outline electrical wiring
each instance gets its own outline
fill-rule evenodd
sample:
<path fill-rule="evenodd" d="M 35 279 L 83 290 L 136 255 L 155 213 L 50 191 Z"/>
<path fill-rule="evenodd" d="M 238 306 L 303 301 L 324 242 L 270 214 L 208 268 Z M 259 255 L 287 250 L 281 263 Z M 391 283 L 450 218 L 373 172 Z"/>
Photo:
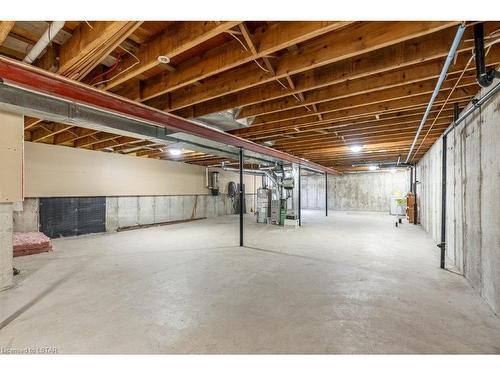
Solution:
<path fill-rule="evenodd" d="M 121 56 L 122 58 L 123 54 L 119 54 L 117 57 L 115 62 L 112 67 L 100 74 L 94 77 L 90 83 L 92 85 L 93 85 L 95 81 L 96 81 L 102 77 L 107 75 L 114 71 L 118 66 L 121 61 Z"/>
<path fill-rule="evenodd" d="M 228 33 L 231 35 L 241 44 L 245 51 L 248 51 L 248 48 L 234 33 L 230 32 Z M 270 71 L 262 66 L 256 59 L 252 60 L 257 64 L 257 66 L 267 73 L 270 73 Z M 291 95 L 300 103 L 304 103 L 302 101 L 297 95 L 292 93 Z M 275 80 L 284 88 L 288 90 L 290 89 L 284 85 L 279 79 Z M 305 107 L 307 111 L 311 112 L 313 110 L 308 107 L 308 106 L 304 104 L 303 106 Z"/>
<path fill-rule="evenodd" d="M 241 44 L 245 51 L 248 51 L 248 48 L 234 33 L 230 32 L 228 33 L 232 36 Z M 269 70 L 265 68 L 255 59 L 253 61 L 264 71 L 268 73 L 269 73 Z"/>
<path fill-rule="evenodd" d="M 287 90 L 289 90 L 289 87 L 288 87 L 282 83 L 279 79 L 276 79 L 276 83 L 277 81 L 281 86 Z M 292 93 L 291 95 L 300 103 L 302 103 L 302 101 L 297 95 Z M 308 107 L 307 105 L 304 105 L 308 111 L 311 111 Z"/>
<path fill-rule="evenodd" d="M 92 84 L 94 86 L 109 82 L 115 79 L 121 75 L 128 71 L 137 65 L 141 63 L 140 59 L 134 54 L 126 49 L 120 46 L 117 46 L 120 48 L 124 51 L 129 54 L 136 60 L 135 63 L 130 66 L 112 77 L 108 79 Z"/>

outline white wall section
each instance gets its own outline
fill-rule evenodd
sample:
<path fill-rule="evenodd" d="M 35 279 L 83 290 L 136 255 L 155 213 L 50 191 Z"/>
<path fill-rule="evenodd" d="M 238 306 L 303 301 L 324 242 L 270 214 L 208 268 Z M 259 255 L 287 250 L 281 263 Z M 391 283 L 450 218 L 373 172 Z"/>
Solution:
<path fill-rule="evenodd" d="M 211 193 L 205 188 L 205 167 L 190 164 L 93 151 L 62 146 L 57 146 L 38 143 L 25 142 L 26 197 L 96 196 L 171 195 L 201 195 Z M 226 193 L 228 181 L 239 181 L 238 174 L 231 172 L 221 171 L 221 189 Z M 254 176 L 245 175 L 244 180 L 247 193 L 254 193 Z M 256 179 L 259 187 L 260 179 Z"/>

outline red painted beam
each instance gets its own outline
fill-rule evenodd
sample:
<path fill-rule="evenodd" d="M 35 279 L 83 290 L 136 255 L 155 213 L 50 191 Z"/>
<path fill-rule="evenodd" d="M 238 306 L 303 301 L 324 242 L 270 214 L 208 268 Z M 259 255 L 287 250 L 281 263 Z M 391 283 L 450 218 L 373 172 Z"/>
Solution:
<path fill-rule="evenodd" d="M 191 122 L 185 119 L 144 105 L 110 93 L 99 90 L 89 86 L 20 62 L 0 56 L 0 78 L 5 82 L 37 92 L 86 105 L 98 109 L 112 112 L 122 116 L 131 117 L 144 121 L 175 131 L 186 133 L 231 146 L 258 153 L 289 162 L 297 163 L 305 167 L 332 174 L 339 174 L 336 170 L 306 160 L 272 148 L 263 146 L 236 136 Z"/>

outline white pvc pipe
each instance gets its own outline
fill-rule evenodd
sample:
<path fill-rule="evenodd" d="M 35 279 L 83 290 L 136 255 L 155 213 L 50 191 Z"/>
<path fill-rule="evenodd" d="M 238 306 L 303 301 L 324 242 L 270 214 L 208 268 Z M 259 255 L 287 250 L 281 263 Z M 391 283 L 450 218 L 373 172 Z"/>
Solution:
<path fill-rule="evenodd" d="M 461 24 L 458 29 L 448 54 L 444 65 L 441 72 L 437 83 L 420 124 L 417 130 L 417 132 L 411 146 L 405 162 L 408 163 L 410 159 L 412 153 L 421 131 L 425 124 L 432 107 L 437 96 L 440 90 L 442 84 L 446 78 L 449 67 L 453 61 L 462 37 L 465 30 L 465 25 Z"/>
<path fill-rule="evenodd" d="M 47 29 L 41 37 L 29 52 L 26 56 L 23 61 L 28 64 L 32 64 L 40 55 L 43 51 L 57 34 L 64 26 L 65 22 L 63 21 L 54 21 L 49 25 Z"/>

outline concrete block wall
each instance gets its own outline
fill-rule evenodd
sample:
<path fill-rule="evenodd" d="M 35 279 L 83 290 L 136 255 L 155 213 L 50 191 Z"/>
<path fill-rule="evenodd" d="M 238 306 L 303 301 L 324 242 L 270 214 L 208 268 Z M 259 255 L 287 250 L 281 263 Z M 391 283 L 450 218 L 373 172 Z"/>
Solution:
<path fill-rule="evenodd" d="M 500 311 L 500 153 L 498 145 L 500 141 L 500 95 L 498 95 L 471 116 L 448 136 L 447 159 L 447 202 L 446 237 L 448 264 L 453 264 L 467 279 L 470 283 L 484 298 L 498 315 Z M 421 183 L 416 187 L 422 227 L 431 234 L 436 243 L 440 243 L 441 207 L 441 176 L 442 142 L 441 137 L 417 164 L 417 179 Z M 486 88 L 478 95 L 482 95 L 490 88 Z"/>
<path fill-rule="evenodd" d="M 370 173 L 348 173 L 338 176 L 329 176 L 328 180 L 329 202 L 329 209 L 336 210 L 356 210 L 390 212 L 390 196 L 396 192 L 406 193 L 409 188 L 409 177 L 407 171 L 399 171 L 395 173 L 384 172 Z M 301 204 L 303 209 L 325 209 L 325 179 L 324 175 L 310 175 L 301 177 Z"/>

